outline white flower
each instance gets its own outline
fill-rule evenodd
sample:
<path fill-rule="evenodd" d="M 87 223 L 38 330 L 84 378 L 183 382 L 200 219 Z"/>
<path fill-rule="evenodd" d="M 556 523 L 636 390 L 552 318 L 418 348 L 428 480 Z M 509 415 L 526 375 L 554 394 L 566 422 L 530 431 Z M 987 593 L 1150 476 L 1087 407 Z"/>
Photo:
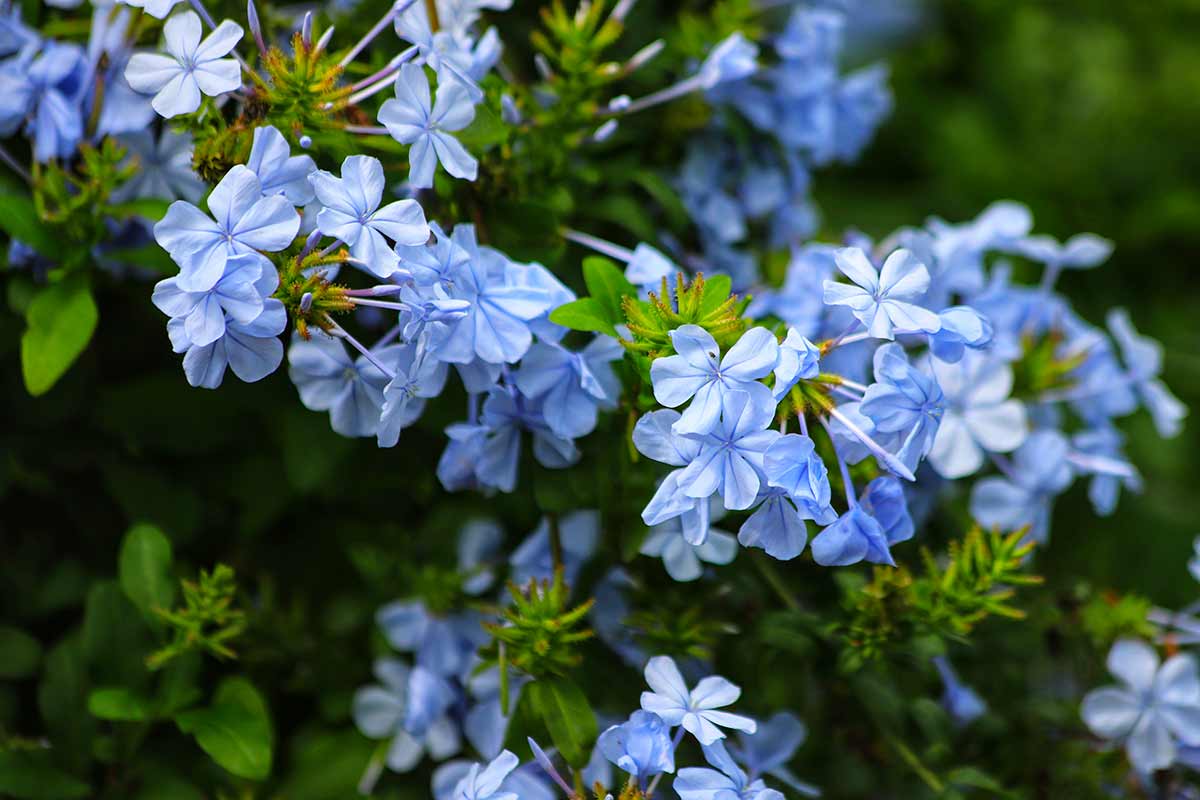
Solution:
<path fill-rule="evenodd" d="M 141 53 L 133 55 L 126 68 L 125 77 L 132 88 L 143 94 L 156 93 L 151 105 L 162 116 L 167 118 L 193 112 L 200 106 L 201 94 L 215 96 L 241 88 L 240 66 L 236 60 L 224 57 L 231 52 L 243 35 L 242 27 L 229 20 L 223 21 L 208 37 L 201 41 L 201 21 L 194 12 L 189 11 L 170 18 L 163 27 L 168 55 Z"/>

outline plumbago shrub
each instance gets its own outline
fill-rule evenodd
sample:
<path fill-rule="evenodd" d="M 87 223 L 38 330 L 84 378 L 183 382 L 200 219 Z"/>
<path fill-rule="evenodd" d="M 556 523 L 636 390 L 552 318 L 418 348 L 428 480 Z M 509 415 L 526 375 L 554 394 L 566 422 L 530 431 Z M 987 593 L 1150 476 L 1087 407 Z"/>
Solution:
<path fill-rule="evenodd" d="M 177 410 L 133 416 L 105 396 L 115 440 L 189 443 L 160 475 L 104 461 L 105 480 L 134 523 L 101 574 L 51 573 L 0 628 L 0 794 L 18 797 L 379 797 L 447 800 L 852 797 L 1193 797 L 1200 760 L 1200 673 L 1188 647 L 1200 639 L 1196 611 L 1042 582 L 1037 566 L 1059 494 L 1082 490 L 1100 515 L 1143 482 L 1123 453 L 1122 418 L 1145 411 L 1163 438 L 1178 434 L 1187 411 L 1160 379 L 1162 351 L 1121 308 L 1089 322 L 1069 304 L 1115 244 L 1091 232 L 1060 241 L 1039 233 L 1024 205 L 1000 199 L 966 222 L 928 218 L 878 238 L 822 220 L 808 190 L 826 166 L 854 161 L 893 106 L 884 65 L 848 66 L 843 44 L 858 21 L 836 3 L 551 3 L 539 8 L 504 0 L 365 0 L 304 7 L 166 0 L 82 3 L 6 3 L 0 16 L 0 128 L 9 300 L 27 319 L 19 354 L 28 392 L 47 393 L 95 337 L 119 342 L 133 330 L 96 298 L 131 284 L 140 308 L 158 309 L 183 382 L 197 389 Z M 208 506 L 213 534 L 195 536 Z"/>

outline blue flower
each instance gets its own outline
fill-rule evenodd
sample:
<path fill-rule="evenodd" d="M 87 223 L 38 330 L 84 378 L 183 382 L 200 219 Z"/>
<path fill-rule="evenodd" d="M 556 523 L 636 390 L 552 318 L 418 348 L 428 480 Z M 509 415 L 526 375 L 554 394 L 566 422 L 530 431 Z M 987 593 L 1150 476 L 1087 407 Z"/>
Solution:
<path fill-rule="evenodd" d="M 489 428 L 485 425 L 466 423 L 455 423 L 444 429 L 448 440 L 437 466 L 436 473 L 443 487 L 448 491 L 459 491 L 477 486 L 476 467 L 480 460 L 489 435 Z"/>
<path fill-rule="evenodd" d="M 18 55 L 0 66 L 0 136 L 11 135 L 27 120 L 26 132 L 34 139 L 34 157 L 41 162 L 71 156 L 84 134 L 83 112 L 75 97 L 80 93 L 88 68 L 84 51 L 76 45 L 50 42 L 31 63 L 32 51 Z"/>
<path fill-rule="evenodd" d="M 398 200 L 380 208 L 385 182 L 382 164 L 373 157 L 356 155 L 347 157 L 342 163 L 340 179 L 323 170 L 314 173 L 308 178 L 322 207 L 317 217 L 317 226 L 321 233 L 340 239 L 350 246 L 351 254 L 375 276 L 386 279 L 396 272 L 400 259 L 384 238 L 390 239 L 397 244 L 413 246 L 423 244 L 429 239 L 430 231 L 423 210 L 414 199 Z"/>
<path fill-rule="evenodd" d="M 264 298 L 257 287 L 265 269 L 274 271 L 274 267 L 255 254 L 236 256 L 226 262 L 225 273 L 211 289 L 198 292 L 189 292 L 178 288 L 178 278 L 165 279 L 156 284 L 151 301 L 170 318 L 183 318 L 184 332 L 192 346 L 208 345 L 224 336 L 226 331 L 226 319 L 243 324 L 253 322 L 264 310 Z"/>
<path fill-rule="evenodd" d="M 779 800 L 784 800 L 784 795 L 776 790 L 769 789 L 761 779 L 751 780 L 742 769 L 738 767 L 721 741 L 703 747 L 703 752 L 707 761 L 718 769 L 695 767 L 681 768 L 672 785 L 673 790 L 678 794 L 681 800 Z"/>
<path fill-rule="evenodd" d="M 986 713 L 987 705 L 973 689 L 962 683 L 947 659 L 943 656 L 936 656 L 933 662 L 944 684 L 944 690 L 941 701 L 954 722 L 961 726 L 969 723 Z"/>
<path fill-rule="evenodd" d="M 666 656 L 657 656 L 649 660 L 644 670 L 644 676 L 652 691 L 641 693 L 641 708 L 660 717 L 668 727 L 681 726 L 695 737 L 704 746 L 726 737 L 721 727 L 753 733 L 756 729 L 755 721 L 746 717 L 718 710 L 737 701 L 741 693 L 741 689 L 719 675 L 702 678 L 693 689 L 689 690 L 673 659 Z"/>
<path fill-rule="evenodd" d="M 207 187 L 192 168 L 193 139 L 189 133 L 180 133 L 165 128 L 157 137 L 150 131 L 139 131 L 120 135 L 119 141 L 128 151 L 130 160 L 136 159 L 137 168 L 132 177 L 113 192 L 113 199 L 119 202 L 136 198 L 182 199 L 194 203 L 199 202 Z"/>
<path fill-rule="evenodd" d="M 929 364 L 945 398 L 943 415 L 928 457 L 930 463 L 939 474 L 948 479 L 962 478 L 977 472 L 984 466 L 986 453 L 1008 453 L 1019 447 L 1028 435 L 1029 426 L 1025 406 L 1021 401 L 1010 397 L 1013 385 L 1013 372 L 1008 364 L 988 354 L 972 353 L 953 365 L 933 358 Z"/>
<path fill-rule="evenodd" d="M 515 769 L 502 780 L 499 787 L 500 797 L 513 797 L 519 800 L 557 800 L 558 796 L 551 785 L 538 774 L 538 769 L 535 765 L 529 764 Z M 432 779 L 433 800 L 461 800 L 461 796 L 455 794 L 456 788 L 463 779 L 468 776 L 475 765 L 470 761 L 457 760 L 441 765 L 434 773 Z"/>
<path fill-rule="evenodd" d="M 251 151 L 246 166 L 258 176 L 264 195 L 283 194 L 292 205 L 303 206 L 311 202 L 315 195 L 313 187 L 308 178 L 316 169 L 313 159 L 307 155 L 292 156 L 290 146 L 281 133 L 273 126 L 255 127 Z"/>
<path fill-rule="evenodd" d="M 274 252 L 285 249 L 294 241 L 300 225 L 300 218 L 291 204 L 282 196 L 263 197 L 258 177 L 243 165 L 235 165 L 209 194 L 208 205 L 216 221 L 190 203 L 182 201 L 173 202 L 164 217 L 154 227 L 155 238 L 181 268 L 177 286 L 186 291 L 205 291 L 213 287 L 224 273 L 227 260 L 233 256 L 261 251 Z"/>
<path fill-rule="evenodd" d="M 749 516 L 739 529 L 738 540 L 743 546 L 761 548 L 774 558 L 781 560 L 789 560 L 799 556 L 807 542 L 808 533 L 805 521 L 806 517 L 798 508 L 796 503 L 782 489 L 771 489 L 761 495 L 761 501 L 754 513 Z M 817 518 L 819 522 L 831 522 L 838 516 L 830 507 L 827 514 Z"/>
<path fill-rule="evenodd" d="M 1182 420 L 1187 416 L 1187 408 L 1176 398 L 1159 378 L 1162 364 L 1162 349 L 1159 343 L 1147 337 L 1140 336 L 1131 323 L 1127 312 L 1123 309 L 1114 309 L 1108 313 L 1107 321 L 1109 329 L 1120 350 L 1127 369 L 1128 378 L 1133 384 L 1144 405 L 1149 411 L 1160 436 L 1167 437 L 1177 436 L 1182 427 Z"/>
<path fill-rule="evenodd" d="M 661 558 L 666 570 L 673 580 L 681 582 L 695 581 L 703 572 L 702 562 L 717 565 L 724 565 L 733 561 L 737 554 L 738 542 L 730 533 L 713 528 L 706 529 L 703 541 L 698 544 L 691 543 L 685 535 L 683 517 L 679 516 L 652 528 L 639 549 L 640 554 Z"/>
<path fill-rule="evenodd" d="M 832 276 L 835 268 L 835 258 L 838 248 L 829 245 L 809 244 L 804 246 L 791 248 L 791 256 L 787 266 L 782 287 L 776 291 L 755 292 L 755 296 L 746 312 L 751 318 L 759 318 L 771 314 L 778 317 L 801 335 L 807 337 L 816 337 L 820 332 L 826 309 L 822 297 L 823 282 Z"/>
<path fill-rule="evenodd" d="M 1107 658 L 1108 669 L 1123 684 L 1094 690 L 1085 697 L 1081 709 L 1082 718 L 1092 732 L 1102 738 L 1122 743 L 1133 767 L 1144 774 L 1167 768 L 1175 761 L 1179 745 L 1200 746 L 1200 677 L 1195 659 L 1191 655 L 1177 654 L 1161 664 L 1154 650 L 1142 641 L 1123 639 L 1114 644 Z"/>
<path fill-rule="evenodd" d="M 533 453 L 536 460 L 548 469 L 562 469 L 575 463 L 580 455 L 572 440 L 557 436 L 546 423 L 538 403 L 529 400 L 512 388 L 498 386 L 491 390 L 483 406 L 482 418 L 488 432 L 482 444 L 475 467 L 475 477 L 481 484 L 510 493 L 516 488 L 521 446 L 521 433 L 526 430 L 533 435 Z"/>
<path fill-rule="evenodd" d="M 180 0 L 119 0 L 125 5 L 143 9 L 148 14 L 158 19 L 165 19 L 171 10 Z"/>
<path fill-rule="evenodd" d="M 180 312 L 168 321 L 168 334 L 175 352 L 184 353 L 183 366 L 186 377 L 192 386 L 214 389 L 221 384 L 226 369 L 231 368 L 242 381 L 254 382 L 274 372 L 282 361 L 283 347 L 278 337 L 286 327 L 287 315 L 281 302 L 268 296 L 277 288 L 278 278 L 275 269 L 264 269 L 259 255 L 240 255 L 227 260 L 231 284 L 237 284 L 246 276 L 258 272 L 253 288 L 261 303 L 261 312 L 248 321 L 240 321 L 223 308 L 223 333 L 203 345 L 193 342 L 187 330 L 194 311 L 199 321 L 192 322 L 192 329 L 208 339 L 218 323 L 207 316 L 207 312 L 226 304 L 244 320 L 249 314 L 250 305 L 259 305 L 250 300 L 243 287 L 223 289 L 216 293 L 203 292 L 197 296 L 179 290 L 178 282 L 171 288 L 157 291 L 167 313 Z M 238 294 L 237 299 L 226 295 Z"/>
<path fill-rule="evenodd" d="M 400 70 L 395 83 L 396 98 L 386 101 L 379 111 L 378 119 L 397 141 L 411 146 L 409 154 L 410 169 L 409 184 L 415 188 L 430 188 L 438 161 L 451 176 L 472 181 L 477 177 L 478 163 L 449 132 L 461 130 L 473 122 L 475 111 L 467 86 L 459 81 L 452 80 L 439 83 L 436 102 L 431 105 L 429 81 L 423 67 L 406 63 Z"/>
<path fill-rule="evenodd" d="M 712 89 L 722 83 L 736 81 L 754 74 L 757 70 L 758 47 L 740 32 L 735 32 L 714 46 L 702 64 L 698 73 L 698 80 L 703 88 Z"/>
<path fill-rule="evenodd" d="M 775 430 L 766 430 L 775 412 L 775 403 L 767 391 L 765 402 L 744 391 L 730 391 L 726 396 L 719 421 L 710 433 L 695 437 L 699 444 L 699 451 L 678 476 L 678 484 L 684 495 L 697 500 L 703 500 L 718 492 L 722 493 L 725 508 L 729 510 L 747 509 L 753 504 L 762 483 L 763 459 L 766 451 L 781 435 Z"/>
<path fill-rule="evenodd" d="M 579 510 L 564 514 L 558 522 L 565 581 L 570 585 L 574 584 L 584 564 L 595 552 L 600 532 L 600 521 L 598 512 L 593 510 Z M 510 579 L 520 586 L 531 580 L 546 581 L 553 579 L 554 563 L 550 541 L 550 519 L 543 517 L 538 526 L 513 552 L 510 558 Z"/>
<path fill-rule="evenodd" d="M 1041 430 L 1030 435 L 1014 455 L 1014 460 L 1005 477 L 987 477 L 973 487 L 970 503 L 971 514 L 980 525 L 1012 531 L 1029 525 L 1029 535 L 1034 541 L 1044 542 L 1049 534 L 1052 500 L 1067 488 L 1073 480 L 1073 470 L 1068 462 L 1069 444 L 1062 434 L 1054 430 Z"/>
<path fill-rule="evenodd" d="M 201 42 L 202 27 L 199 16 L 190 10 L 172 17 L 164 25 L 163 32 L 168 55 L 139 53 L 131 57 L 125 71 L 125 78 L 134 90 L 143 94 L 156 94 L 150 104 L 161 116 L 168 118 L 197 111 L 203 95 L 216 96 L 242 88 L 241 67 L 234 58 L 226 58 L 243 36 L 243 29 L 231 20 L 225 20 Z"/>
<path fill-rule="evenodd" d="M 874 354 L 874 371 L 877 382 L 867 388 L 860 409 L 861 413 L 873 421 L 876 432 L 895 438 L 899 444 L 895 454 L 910 471 L 914 471 L 919 463 L 931 450 L 944 412 L 944 395 L 936 380 L 916 369 L 909 363 L 903 347 L 895 342 L 881 347 Z"/>
<path fill-rule="evenodd" d="M 415 423 L 420 417 L 424 409 L 425 399 L 437 397 L 443 389 L 447 375 L 447 366 L 431 356 L 425 339 L 420 339 L 415 342 L 403 344 L 390 365 L 394 367 L 394 376 L 384 388 L 379 424 L 376 434 L 379 447 L 391 447 L 396 445 L 401 431 Z"/>
<path fill-rule="evenodd" d="M 332 429 L 347 438 L 376 436 L 384 398 L 383 391 L 389 379 L 365 354 L 352 361 L 341 341 L 320 333 L 314 333 L 308 341 L 296 334 L 288 351 L 289 375 L 299 391 L 301 402 L 312 411 L 329 411 Z M 384 364 L 398 360 L 401 346 L 395 345 L 376 352 L 374 358 Z"/>
<path fill-rule="evenodd" d="M 597 747 L 606 759 L 634 777 L 644 788 L 646 779 L 654 775 L 675 772 L 674 747 L 670 738 L 668 725 L 656 714 L 645 711 L 635 711 L 626 722 L 610 727 L 601 733 L 597 741 Z"/>
<path fill-rule="evenodd" d="M 424 292 L 437 287 L 448 292 L 463 275 L 472 256 L 464 246 L 472 246 L 477 250 L 474 239 L 473 227 L 468 225 L 457 225 L 452 235 L 447 235 L 435 221 L 428 224 L 433 235 L 429 243 L 423 242 L 416 246 L 401 245 L 396 248 L 401 264 L 412 273 L 415 285 Z"/>
<path fill-rule="evenodd" d="M 374 672 L 380 684 L 359 688 L 353 699 L 353 715 L 356 726 L 365 736 L 375 739 L 391 738 L 385 761 L 389 768 L 397 772 L 406 772 L 414 769 L 427 751 L 434 760 L 444 760 L 461 750 L 461 737 L 457 726 L 448 713 L 458 698 L 455 689 L 443 678 L 420 666 L 411 669 L 396 659 L 381 659 L 374 664 Z"/>
<path fill-rule="evenodd" d="M 477 612 L 467 611 L 442 615 L 432 613 L 420 599 L 394 601 L 380 608 L 376 615 L 376 621 L 390 645 L 400 652 L 414 652 L 417 664 L 438 675 L 450 677 L 462 673 L 476 649 L 486 642 L 487 636 L 481 625 L 482 618 Z"/>
<path fill-rule="evenodd" d="M 786 766 L 807 737 L 807 730 L 803 722 L 790 712 L 782 711 L 761 722 L 754 734 L 738 733 L 738 745 L 728 745 L 729 753 L 746 768 L 751 780 L 765 774 L 775 778 L 802 795 L 814 797 L 821 795 L 816 787 L 799 780 Z"/>
<path fill-rule="evenodd" d="M 893 339 L 897 328 L 901 332 L 937 332 L 942 325 L 937 315 L 914 303 L 924 296 L 929 287 L 930 277 L 927 268 L 909 250 L 899 249 L 888 257 L 878 272 L 861 249 L 852 247 L 840 250 L 835 259 L 838 270 L 852 281 L 853 286 L 827 280 L 823 283 L 825 304 L 848 307 L 874 338 Z"/>
<path fill-rule="evenodd" d="M 808 518 L 818 519 L 826 513 L 829 506 L 831 493 L 827 468 L 817 452 L 813 440 L 807 436 L 796 434 L 788 434 L 775 440 L 764 454 L 764 472 L 769 486 L 784 490 L 789 498 L 798 503 L 801 508 L 809 512 Z"/>
<path fill-rule="evenodd" d="M 844 566 L 864 560 L 878 564 L 895 565 L 889 546 L 912 538 L 914 525 L 908 511 L 902 488 L 898 480 L 890 476 L 882 476 L 869 483 L 858 503 L 852 504 L 849 510 L 815 537 L 811 547 L 814 560 L 824 566 Z"/>
<path fill-rule="evenodd" d="M 1088 488 L 1088 495 L 1095 512 L 1102 516 L 1111 515 L 1115 510 L 1122 486 L 1133 492 L 1141 492 L 1142 482 L 1137 470 L 1126 459 L 1122 450 L 1124 438 L 1120 431 L 1109 425 L 1100 426 L 1078 432 L 1072 437 L 1071 444 L 1074 449 L 1072 455 L 1073 463 L 1082 471 L 1092 473 Z"/>
<path fill-rule="evenodd" d="M 1017 241 L 1012 248 L 1017 253 L 1056 270 L 1064 268 L 1081 269 L 1089 269 L 1097 266 L 1108 259 L 1113 249 L 1112 242 L 1094 234 L 1084 233 L 1072 237 L 1061 244 L 1052 237 L 1044 235 L 1027 236 Z"/>
<path fill-rule="evenodd" d="M 622 358 L 624 350 L 616 339 L 601 335 L 596 337 L 580 353 L 574 353 L 553 342 L 541 342 L 532 346 L 521 362 L 515 376 L 515 384 L 521 393 L 531 399 L 541 399 L 543 416 L 551 430 L 560 437 L 571 439 L 589 434 L 595 429 L 599 409 L 615 410 L 622 387 L 609 363 Z"/>
<path fill-rule="evenodd" d="M 446 324 L 446 332 L 437 342 L 438 358 L 451 363 L 468 364 L 478 359 L 491 364 L 515 363 L 525 355 L 532 343 L 531 324 L 551 309 L 554 299 L 549 287 L 526 283 L 524 274 L 538 265 L 516 265 L 497 251 L 487 248 L 475 248 L 472 241 L 467 251 L 473 256 L 449 291 L 451 297 L 470 303 L 470 308 L 464 318 Z"/>
<path fill-rule="evenodd" d="M 672 343 L 678 355 L 654 359 L 650 370 L 656 399 L 664 406 L 675 407 L 693 397 L 691 403 L 674 426 L 677 433 L 706 434 L 716 426 L 724 403 L 731 392 L 751 393 L 753 406 L 772 405 L 770 391 L 757 380 L 774 370 L 778 360 L 778 344 L 773 334 L 765 328 L 751 328 L 719 359 L 719 348 L 709 331 L 695 325 L 684 325 L 670 332 Z"/>
<path fill-rule="evenodd" d="M 942 327 L 928 337 L 930 349 L 934 356 L 941 361 L 951 363 L 960 361 L 967 348 L 975 350 L 986 348 L 993 341 L 993 328 L 991 322 L 976 310 L 968 306 L 955 306 L 942 310 L 938 315 Z"/>
<path fill-rule="evenodd" d="M 774 398 L 779 401 L 801 380 L 807 380 L 817 377 L 820 369 L 820 349 L 795 329 L 790 328 L 785 339 L 779 346 L 779 353 L 777 365 L 774 370 L 775 383 L 772 390 Z"/>
<path fill-rule="evenodd" d="M 523 800 L 516 793 L 503 791 L 501 787 L 507 776 L 519 765 L 519 760 L 511 751 L 505 750 L 485 767 L 481 769 L 481 764 L 473 764 L 467 775 L 462 778 L 455 787 L 452 800 Z"/>

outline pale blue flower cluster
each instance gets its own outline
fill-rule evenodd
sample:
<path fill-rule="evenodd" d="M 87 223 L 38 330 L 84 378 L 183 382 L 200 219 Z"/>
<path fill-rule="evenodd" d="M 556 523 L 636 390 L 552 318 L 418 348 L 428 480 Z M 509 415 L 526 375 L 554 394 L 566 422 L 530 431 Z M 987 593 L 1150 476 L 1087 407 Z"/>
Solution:
<path fill-rule="evenodd" d="M 86 46 L 45 38 L 21 22 L 19 4 L 13 4 L 0 11 L 0 139 L 21 132 L 31 140 L 34 158 L 40 162 L 71 158 L 81 143 L 143 131 L 156 116 L 146 99 L 137 93 L 124 78 L 124 69 L 132 54 L 131 12 L 123 7 L 92 15 L 89 40 Z M 95 120 L 92 128 L 87 124 L 89 119 Z"/>

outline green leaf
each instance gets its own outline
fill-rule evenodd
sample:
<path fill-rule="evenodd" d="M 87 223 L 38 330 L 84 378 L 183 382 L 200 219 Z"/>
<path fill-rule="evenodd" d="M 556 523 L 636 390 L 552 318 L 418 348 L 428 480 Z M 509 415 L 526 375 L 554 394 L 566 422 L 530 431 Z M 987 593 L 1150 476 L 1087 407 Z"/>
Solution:
<path fill-rule="evenodd" d="M 453 134 L 461 144 L 474 154 L 482 153 L 507 140 L 509 133 L 509 126 L 505 124 L 501 118 L 485 105 L 476 106 L 476 116 L 472 123 L 464 129 Z"/>
<path fill-rule="evenodd" d="M 730 295 L 732 288 L 730 275 L 718 274 L 704 279 L 704 287 L 700 307 L 700 315 L 703 316 L 717 309 Z"/>
<path fill-rule="evenodd" d="M 156 526 L 142 523 L 131 528 L 124 538 L 119 557 L 119 582 L 125 594 L 147 619 L 154 619 L 153 609 L 170 609 L 175 594 L 175 583 L 169 573 L 172 560 L 172 548 L 169 540 Z"/>
<path fill-rule="evenodd" d="M 598 299 L 591 297 L 585 297 L 560 306 L 552 311 L 549 316 L 549 321 L 572 330 L 583 331 L 596 331 L 615 336 L 616 332 L 613 321 L 608 317 L 608 311 Z"/>
<path fill-rule="evenodd" d="M 171 202 L 157 198 L 139 198 L 133 200 L 108 206 L 108 211 L 110 215 L 118 219 L 124 219 L 132 217 L 141 217 L 156 222 L 162 219 L 166 214 Z"/>
<path fill-rule="evenodd" d="M 550 678 L 536 681 L 526 687 L 535 710 L 544 722 L 553 743 L 569 764 L 576 767 L 584 767 L 589 760 L 592 746 L 598 734 L 596 719 L 585 694 L 574 682 L 564 678 Z"/>
<path fill-rule="evenodd" d="M 62 771 L 52 763 L 48 751 L 8 751 L 0 753 L 0 796 L 19 798 L 26 800 L 56 800 L 62 798 L 86 797 L 91 793 L 90 786 Z"/>
<path fill-rule="evenodd" d="M 98 312 L 86 279 L 80 276 L 72 276 L 61 282 L 46 287 L 37 294 L 26 312 L 27 328 L 21 340 L 22 369 L 26 388 L 34 396 L 42 395 L 52 387 L 87 346 L 97 325 Z"/>
<path fill-rule="evenodd" d="M 149 701 L 122 687 L 113 687 L 93 690 L 88 697 L 88 710 L 94 717 L 112 721 L 144 721 L 150 719 L 152 715 Z"/>
<path fill-rule="evenodd" d="M 582 265 L 583 276 L 591 297 L 597 301 L 603 309 L 606 319 L 615 325 L 624 322 L 624 316 L 621 306 L 621 298 L 626 295 L 637 297 L 637 290 L 624 276 L 621 270 L 610 260 L 597 256 L 591 256 L 584 259 Z"/>
<path fill-rule="evenodd" d="M 166 251 L 161 248 L 157 243 L 152 243 L 137 247 L 106 250 L 104 254 L 106 258 L 151 271 L 166 276 L 174 276 L 178 271 L 178 267 Z"/>
<path fill-rule="evenodd" d="M 225 681 L 218 689 L 211 707 L 179 713 L 173 718 L 182 732 L 192 734 L 199 745 L 215 762 L 234 775 L 254 780 L 264 780 L 271 770 L 273 736 L 265 703 L 255 688 L 245 679 L 233 678 Z"/>
<path fill-rule="evenodd" d="M 35 638 L 16 628 L 0 625 L 0 679 L 15 679 L 27 677 L 35 673 L 41 659 L 41 645 Z"/>
<path fill-rule="evenodd" d="M 0 228 L 14 239 L 18 240 L 32 248 L 43 256 L 56 260 L 60 259 L 63 244 L 40 218 L 31 198 L 12 192 L 0 192 Z"/>

